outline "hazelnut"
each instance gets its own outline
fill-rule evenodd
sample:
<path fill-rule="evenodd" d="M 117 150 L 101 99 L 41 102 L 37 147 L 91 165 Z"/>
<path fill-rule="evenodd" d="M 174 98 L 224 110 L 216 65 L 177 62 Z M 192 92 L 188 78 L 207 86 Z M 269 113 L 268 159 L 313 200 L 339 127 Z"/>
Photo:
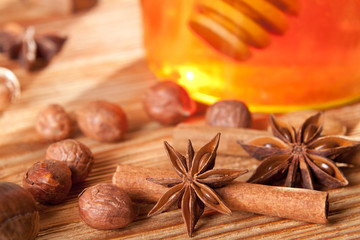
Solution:
<path fill-rule="evenodd" d="M 229 127 L 240 128 L 246 128 L 250 127 L 252 119 L 251 114 L 248 109 L 248 108 L 243 102 L 235 100 L 223 100 L 215 103 L 211 105 L 208 109 L 206 113 L 206 121 L 208 125 L 217 126 Z"/>
<path fill-rule="evenodd" d="M 127 129 L 127 119 L 125 114 L 121 107 L 113 103 L 107 101 L 99 100 L 86 103 L 76 112 L 76 117 L 78 125 L 82 132 L 87 136 L 96 140 L 103 142 L 113 142 L 122 139 Z"/>
<path fill-rule="evenodd" d="M 47 148 L 46 155 L 45 159 L 50 159 L 54 160 L 63 161 L 70 169 L 72 173 L 72 183 L 83 181 L 88 175 L 91 170 L 92 166 L 93 166 L 94 160 L 92 153 L 88 147 L 80 142 L 76 140 L 72 139 L 67 139 L 52 144 Z"/>
<path fill-rule="evenodd" d="M 46 160 L 44 161 L 35 163 L 32 167 L 28 170 L 23 179 L 23 187 L 30 192 L 37 201 L 43 204 L 56 204 L 61 202 L 65 199 L 69 192 L 72 185 L 71 178 L 71 172 L 65 163 L 61 161 L 51 160 Z"/>
<path fill-rule="evenodd" d="M 38 133 L 44 138 L 50 141 L 58 141 L 70 137 L 72 133 L 73 128 L 73 124 L 71 119 L 69 115 L 65 111 L 63 107 L 57 104 L 51 104 L 41 111 L 39 113 L 37 117 L 35 126 Z"/>
<path fill-rule="evenodd" d="M 36 203 L 34 199 L 30 193 L 18 185 L 14 183 L 8 182 L 0 182 L 0 239 L 35 239 L 35 238 L 39 231 L 39 213 L 36 207 Z"/>
<path fill-rule="evenodd" d="M 143 97 L 143 105 L 145 110 L 150 117 L 164 125 L 173 125 L 178 123 L 184 120 L 195 112 L 196 108 L 196 104 L 190 97 L 186 90 L 181 86 L 174 82 L 170 81 L 164 81 L 158 83 L 150 88 L 146 91 Z"/>
<path fill-rule="evenodd" d="M 0 111 L 2 111 L 5 109 L 20 96 L 20 84 L 17 78 L 12 71 L 9 70 L 5 68 L 0 67 Z"/>
<path fill-rule="evenodd" d="M 100 229 L 115 229 L 124 227 L 131 223 L 135 217 L 135 215 L 131 200 L 125 191 L 112 184 L 98 184 L 94 186 L 86 189 L 79 195 L 79 210 L 80 218 L 88 225 L 93 228 Z"/>

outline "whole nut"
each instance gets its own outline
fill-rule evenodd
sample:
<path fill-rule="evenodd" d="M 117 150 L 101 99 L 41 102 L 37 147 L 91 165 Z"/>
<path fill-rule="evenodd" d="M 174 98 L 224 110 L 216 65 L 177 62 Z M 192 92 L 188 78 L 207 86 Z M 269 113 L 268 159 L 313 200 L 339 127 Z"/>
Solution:
<path fill-rule="evenodd" d="M 173 125 L 178 123 L 184 120 L 195 112 L 196 108 L 196 104 L 190 97 L 186 90 L 181 86 L 174 82 L 170 81 L 164 81 L 158 83 L 150 88 L 146 91 L 143 97 L 143 105 L 145 110 L 150 117 L 164 125 Z"/>
<path fill-rule="evenodd" d="M 206 113 L 206 121 L 208 125 L 215 126 L 231 127 L 238 128 L 246 128 L 250 127 L 252 119 L 251 114 L 248 109 L 248 108 L 243 102 L 235 100 L 223 100 L 215 103 L 209 107 Z"/>
<path fill-rule="evenodd" d="M 76 112 L 76 117 L 78 125 L 82 132 L 87 136 L 96 140 L 103 142 L 112 142 L 117 141 L 122 139 L 127 129 L 127 119 L 125 114 L 121 107 L 116 104 L 107 101 L 99 100 L 86 103 Z"/>
<path fill-rule="evenodd" d="M 73 139 L 67 139 L 52 144 L 47 148 L 46 155 L 46 159 L 56 160 L 65 162 L 70 169 L 72 173 L 72 183 L 83 181 L 88 175 L 92 168 L 94 162 L 94 158 L 92 153 L 90 149 L 85 145 L 78 141 Z"/>
<path fill-rule="evenodd" d="M 46 160 L 44 161 L 35 163 L 32 167 L 28 170 L 23 179 L 23 187 L 32 194 L 35 200 L 43 204 L 56 204 L 61 202 L 65 199 L 69 192 L 72 185 L 71 178 L 71 172 L 65 163 L 61 161 L 51 160 Z"/>
<path fill-rule="evenodd" d="M 79 199 L 79 210 L 80 218 L 88 225 L 93 228 L 100 229 L 115 229 L 124 227 L 131 223 L 135 217 L 135 214 L 133 209 L 132 202 L 127 193 L 122 190 L 116 186 L 112 184 L 98 184 L 94 186 L 86 189 L 80 194 Z"/>
<path fill-rule="evenodd" d="M 2 111 L 7 108 L 10 104 L 20 97 L 20 84 L 17 78 L 14 74 L 13 72 L 8 69 L 0 67 L 0 111 Z"/>
<path fill-rule="evenodd" d="M 73 123 L 69 115 L 65 111 L 63 107 L 57 104 L 51 104 L 41 111 L 39 113 L 37 117 L 35 126 L 38 133 L 44 138 L 50 141 L 57 141 L 68 138 L 71 136 L 73 128 Z"/>
<path fill-rule="evenodd" d="M 0 239 L 35 239 L 35 238 L 39 231 L 39 213 L 36 207 L 36 203 L 34 199 L 31 194 L 17 184 L 8 182 L 0 182 Z"/>

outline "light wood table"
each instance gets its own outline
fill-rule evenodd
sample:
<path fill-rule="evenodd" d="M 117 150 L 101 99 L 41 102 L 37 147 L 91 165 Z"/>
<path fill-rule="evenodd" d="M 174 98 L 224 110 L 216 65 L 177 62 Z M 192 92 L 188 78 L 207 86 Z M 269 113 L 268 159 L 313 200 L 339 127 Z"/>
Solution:
<path fill-rule="evenodd" d="M 88 138 L 78 131 L 74 137 L 90 147 L 95 157 L 94 168 L 85 182 L 74 186 L 65 202 L 54 206 L 39 205 L 40 213 L 40 232 L 37 239 L 182 239 L 187 238 L 186 229 L 179 210 L 167 212 L 148 219 L 144 216 L 152 205 L 138 204 L 139 217 L 124 229 L 105 231 L 96 230 L 87 226 L 80 220 L 77 207 L 77 196 L 86 187 L 103 182 L 110 182 L 117 164 L 131 164 L 136 166 L 172 168 L 161 143 L 165 140 L 172 142 L 173 127 L 163 127 L 149 119 L 143 110 L 140 98 L 146 89 L 158 80 L 147 68 L 142 45 L 141 20 L 139 2 L 132 0 L 102 0 L 98 6 L 86 12 L 74 15 L 42 18 L 20 22 L 25 25 L 33 24 L 39 32 L 57 30 L 69 36 L 62 50 L 44 70 L 31 73 L 25 71 L 15 62 L 8 61 L 4 56 L 0 56 L 0 66 L 10 68 L 18 77 L 22 86 L 22 94 L 21 99 L 0 115 L 0 181 L 10 181 L 21 185 L 23 175 L 32 164 L 43 159 L 49 143 L 41 139 L 34 129 L 34 122 L 37 114 L 46 104 L 57 103 L 63 105 L 68 112 L 74 113 L 79 106 L 89 100 L 104 99 L 120 104 L 127 114 L 129 122 L 129 130 L 124 140 L 117 143 L 101 143 Z M 360 173 L 358 169 L 346 172 L 350 182 L 348 187 L 330 191 L 330 223 L 326 225 L 314 224 L 241 212 L 234 212 L 231 217 L 219 214 L 204 214 L 198 223 L 193 238 L 226 239 L 252 238 L 271 239 L 308 239 L 325 238 L 352 239 L 360 236 Z M 360 137 L 360 103 L 356 103 L 340 108 L 327 110 L 326 114 L 337 119 L 348 127 L 348 135 Z M 239 162 L 228 156 L 219 156 L 217 167 L 247 167 L 252 172 L 256 166 L 255 160 Z"/>

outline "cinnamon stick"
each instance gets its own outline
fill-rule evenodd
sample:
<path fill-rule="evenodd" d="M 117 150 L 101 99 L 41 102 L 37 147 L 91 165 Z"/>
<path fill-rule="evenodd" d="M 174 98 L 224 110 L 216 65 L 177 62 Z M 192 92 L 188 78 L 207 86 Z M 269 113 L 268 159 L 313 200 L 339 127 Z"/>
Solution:
<path fill-rule="evenodd" d="M 221 127 L 205 126 L 186 124 L 183 123 L 176 126 L 173 131 L 173 145 L 175 149 L 187 149 L 187 145 L 188 139 L 191 139 L 194 149 L 198 149 L 207 143 L 207 139 L 210 139 L 219 132 L 221 132 L 221 140 L 218 148 L 216 153 L 220 154 L 238 156 L 249 156 L 236 141 L 248 141 L 254 138 L 264 136 L 270 136 L 270 132 L 251 129 L 237 128 Z"/>
<path fill-rule="evenodd" d="M 236 211 L 243 211 L 298 220 L 315 223 L 327 223 L 328 209 L 328 193 L 324 192 L 304 189 L 268 186 L 264 185 L 239 182 L 235 182 L 227 186 L 215 190 L 220 196 L 231 210 Z M 176 176 L 175 171 L 169 170 L 144 168 L 127 165 L 118 165 L 112 180 L 114 184 L 126 191 L 133 200 L 145 202 L 156 202 L 169 188 L 149 182 L 145 178 L 167 178 Z"/>
<path fill-rule="evenodd" d="M 240 128 L 218 127 L 197 125 L 182 123 L 175 127 L 173 131 L 173 145 L 175 149 L 187 149 L 187 145 L 188 139 L 191 139 L 194 149 L 198 149 L 207 143 L 207 139 L 210 139 L 219 132 L 221 132 L 221 140 L 217 152 L 219 154 L 240 157 L 250 158 L 248 154 L 242 148 L 236 141 L 241 141 L 245 142 L 258 137 L 269 136 L 273 135 L 267 131 Z M 360 166 L 360 147 L 359 147 L 341 156 L 340 162 L 352 164 L 356 166 Z M 333 133 L 343 128 L 339 125 L 338 125 L 336 121 L 328 117 L 328 123 L 324 125 L 328 128 L 331 126 L 337 126 Z M 352 136 L 348 139 L 351 140 L 360 141 L 360 137 L 356 136 Z M 298 115 L 294 114 L 288 116 L 294 116 L 293 119 Z M 330 129 L 327 134 L 331 133 Z"/>

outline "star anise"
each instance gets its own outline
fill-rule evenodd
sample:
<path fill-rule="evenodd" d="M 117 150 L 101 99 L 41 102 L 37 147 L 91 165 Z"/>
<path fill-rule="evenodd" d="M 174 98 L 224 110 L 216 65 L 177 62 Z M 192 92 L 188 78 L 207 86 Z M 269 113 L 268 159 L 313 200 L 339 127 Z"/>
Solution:
<path fill-rule="evenodd" d="M 31 26 L 23 30 L 21 26 L 12 23 L 5 26 L 0 32 L 0 52 L 3 52 L 7 55 L 9 59 L 18 60 L 26 69 L 31 70 L 36 70 L 46 66 L 50 61 L 55 54 L 58 53 L 66 40 L 66 38 L 59 36 L 55 34 L 48 34 L 36 35 L 34 27 Z"/>
<path fill-rule="evenodd" d="M 323 112 L 314 115 L 308 118 L 297 131 L 292 127 L 286 123 L 277 119 L 272 114 L 270 117 L 270 123 L 274 137 L 262 137 L 252 140 L 246 144 L 238 142 L 250 156 L 262 161 L 248 181 L 248 182 L 272 185 L 283 185 L 287 187 L 301 187 L 311 189 L 323 187 L 330 188 L 335 188 L 345 186 L 349 183 L 335 163 L 337 157 L 342 154 L 353 149 L 360 143 L 340 136 L 321 136 L 323 125 Z"/>
<path fill-rule="evenodd" d="M 205 206 L 224 214 L 231 214 L 231 211 L 212 188 L 222 187 L 228 184 L 242 174 L 246 173 L 247 170 L 214 169 L 217 148 L 219 144 L 220 136 L 220 132 L 210 142 L 204 145 L 195 155 L 191 141 L 189 140 L 186 158 L 175 150 L 166 142 L 164 142 L 169 157 L 176 172 L 180 178 L 174 178 L 158 179 L 148 178 L 148 180 L 154 183 L 166 186 L 171 188 L 161 197 L 157 203 L 148 214 L 148 217 L 165 211 L 175 204 L 182 208 L 182 215 L 187 227 L 188 234 L 191 238 L 195 225 L 202 214 Z"/>

